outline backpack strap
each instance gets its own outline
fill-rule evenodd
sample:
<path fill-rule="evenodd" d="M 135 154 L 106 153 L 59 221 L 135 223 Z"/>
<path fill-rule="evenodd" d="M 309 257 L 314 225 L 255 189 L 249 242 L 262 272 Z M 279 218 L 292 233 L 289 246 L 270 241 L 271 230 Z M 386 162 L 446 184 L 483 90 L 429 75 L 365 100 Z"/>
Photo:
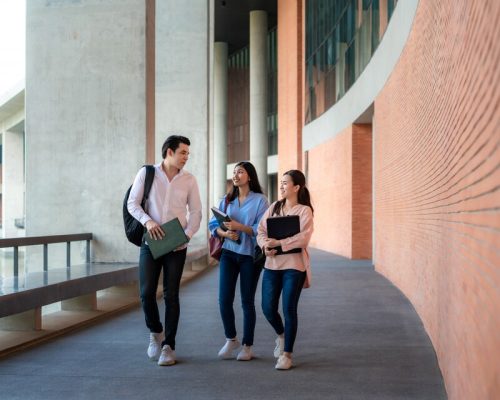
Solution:
<path fill-rule="evenodd" d="M 143 200 L 142 202 L 143 210 L 149 195 L 152 185 L 154 178 L 155 173 L 155 169 L 153 165 L 145 165 L 146 171 Z"/>

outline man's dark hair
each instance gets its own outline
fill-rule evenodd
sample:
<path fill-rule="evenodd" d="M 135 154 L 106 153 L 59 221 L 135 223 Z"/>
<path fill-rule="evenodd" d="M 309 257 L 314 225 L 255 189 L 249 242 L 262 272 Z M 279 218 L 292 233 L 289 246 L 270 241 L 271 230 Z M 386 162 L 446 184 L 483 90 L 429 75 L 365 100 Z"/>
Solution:
<path fill-rule="evenodd" d="M 183 136 L 177 135 L 170 135 L 165 141 L 162 147 L 162 158 L 165 159 L 167 154 L 167 150 L 170 149 L 175 152 L 178 147 L 179 147 L 180 143 L 186 144 L 186 145 L 190 146 L 190 140 L 187 138 Z"/>

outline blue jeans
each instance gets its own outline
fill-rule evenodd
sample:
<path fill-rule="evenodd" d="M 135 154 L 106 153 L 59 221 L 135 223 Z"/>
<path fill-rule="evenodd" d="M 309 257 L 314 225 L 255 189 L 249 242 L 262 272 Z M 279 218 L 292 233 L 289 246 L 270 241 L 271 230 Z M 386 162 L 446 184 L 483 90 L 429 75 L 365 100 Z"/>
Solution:
<path fill-rule="evenodd" d="M 179 288 L 187 252 L 187 249 L 169 253 L 155 260 L 152 257 L 149 247 L 143 243 L 140 251 L 139 268 L 140 290 L 140 295 L 146 323 L 151 332 L 156 333 L 162 332 L 163 328 L 160 319 L 156 296 L 159 278 L 161 272 L 163 269 L 163 296 L 165 303 L 165 339 L 161 345 L 168 345 L 175 350 L 175 340 L 180 313 L 179 294 Z"/>
<path fill-rule="evenodd" d="M 243 313 L 243 338 L 242 343 L 248 346 L 253 345 L 255 325 L 256 323 L 255 298 L 255 294 L 260 274 L 262 268 L 254 267 L 253 256 L 243 255 L 224 249 L 220 259 L 219 290 L 219 305 L 226 338 L 232 338 L 236 337 L 235 317 L 233 305 L 238 274 L 240 277 L 240 290 Z"/>
<path fill-rule="evenodd" d="M 306 272 L 302 272 L 294 269 L 278 270 L 273 270 L 265 269 L 262 282 L 262 305 L 263 313 L 278 335 L 284 334 L 285 339 L 284 352 L 293 352 L 293 348 L 296 336 L 298 323 L 297 310 L 299 298 L 301 293 L 306 276 Z M 283 294 L 282 302 L 285 326 L 278 311 L 280 294 Z"/>

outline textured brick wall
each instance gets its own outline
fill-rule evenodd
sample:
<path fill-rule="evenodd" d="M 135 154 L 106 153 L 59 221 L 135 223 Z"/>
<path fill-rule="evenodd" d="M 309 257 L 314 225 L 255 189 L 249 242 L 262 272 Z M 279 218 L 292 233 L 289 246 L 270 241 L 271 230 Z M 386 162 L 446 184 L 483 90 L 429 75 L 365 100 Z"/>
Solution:
<path fill-rule="evenodd" d="M 309 151 L 308 160 L 308 185 L 312 198 L 315 211 L 315 230 L 311 242 L 311 246 L 320 249 L 333 252 L 346 257 L 351 257 L 352 249 L 352 160 L 352 130 L 348 128 L 331 140 Z"/>
<path fill-rule="evenodd" d="M 371 258 L 371 240 L 372 236 L 371 223 L 372 218 L 371 163 L 371 125 L 352 125 L 334 138 L 327 142 L 310 150 L 308 154 L 308 185 L 312 196 L 315 209 L 315 230 L 311 243 L 313 247 L 333 252 L 340 255 L 351 258 Z"/>
<path fill-rule="evenodd" d="M 372 259 L 372 126 L 368 124 L 357 124 L 352 126 L 352 234 L 352 253 L 351 258 L 356 259 Z"/>
<path fill-rule="evenodd" d="M 374 261 L 377 270 L 386 276 L 406 294 L 417 310 L 434 345 L 450 399 L 500 399 L 500 110 L 500 23 L 500 1 L 441 0 L 420 0 L 412 31 L 404 51 L 388 82 L 375 102 L 375 250 Z"/>

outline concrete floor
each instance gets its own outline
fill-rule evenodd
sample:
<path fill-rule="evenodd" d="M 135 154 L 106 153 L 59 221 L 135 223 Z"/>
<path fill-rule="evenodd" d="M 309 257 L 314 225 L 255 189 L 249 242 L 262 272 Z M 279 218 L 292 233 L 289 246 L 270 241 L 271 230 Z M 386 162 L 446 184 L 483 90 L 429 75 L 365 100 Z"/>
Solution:
<path fill-rule="evenodd" d="M 216 354 L 225 341 L 217 305 L 218 269 L 214 267 L 181 288 L 181 317 L 177 339 L 178 364 L 172 367 L 160 367 L 147 359 L 148 332 L 143 323 L 142 311 L 138 308 L 103 322 L 7 357 L 0 360 L 0 400 L 21 399 L 163 399 L 340 399 L 344 400 L 411 399 L 446 399 L 446 393 L 434 350 L 415 311 L 400 291 L 375 271 L 368 261 L 352 261 L 320 251 L 312 251 L 313 286 L 303 291 L 299 306 L 299 330 L 294 353 L 295 368 L 288 371 L 275 371 L 273 354 L 275 334 L 260 311 L 260 283 L 256 300 L 257 322 L 254 351 L 258 357 L 250 362 L 217 359 Z M 238 295 L 236 301 L 237 327 L 242 327 Z"/>

